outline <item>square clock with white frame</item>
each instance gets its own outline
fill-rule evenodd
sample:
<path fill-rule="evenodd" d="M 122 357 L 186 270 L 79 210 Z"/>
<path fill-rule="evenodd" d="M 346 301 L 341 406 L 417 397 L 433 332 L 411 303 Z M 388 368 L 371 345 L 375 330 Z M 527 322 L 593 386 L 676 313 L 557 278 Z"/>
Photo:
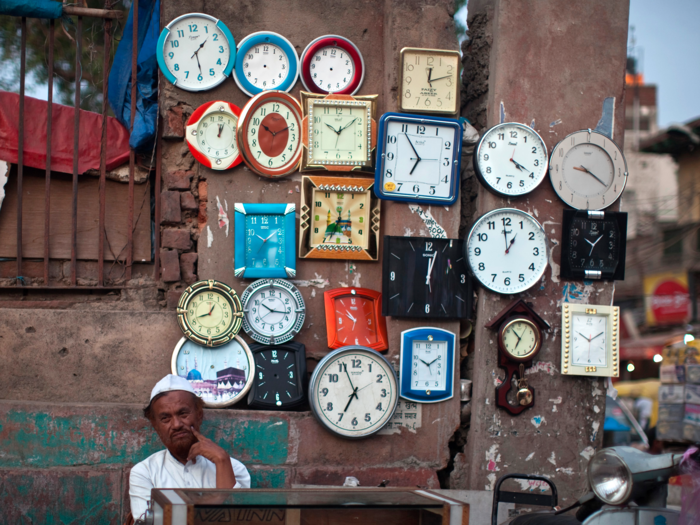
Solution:
<path fill-rule="evenodd" d="M 411 401 L 426 403 L 434 403 L 444 401 L 453 397 L 454 391 L 454 371 L 456 338 L 455 334 L 446 330 L 432 327 L 418 327 L 401 332 L 400 371 L 400 396 Z"/>
<path fill-rule="evenodd" d="M 395 113 L 386 113 L 380 118 L 377 145 L 377 166 L 375 170 L 375 193 L 381 199 L 415 203 L 449 205 L 453 204 L 457 200 L 459 188 L 462 134 L 462 126 L 458 120 L 452 119 Z"/>
<path fill-rule="evenodd" d="M 235 226 L 234 273 L 236 277 L 251 278 L 290 278 L 296 276 L 296 258 L 295 247 L 296 243 L 295 212 L 296 206 L 292 203 L 235 203 Z"/>
<path fill-rule="evenodd" d="M 619 377 L 619 307 L 604 305 L 598 305 L 563 303 L 562 308 L 562 345 L 561 368 L 563 375 L 579 375 L 590 376 Z"/>

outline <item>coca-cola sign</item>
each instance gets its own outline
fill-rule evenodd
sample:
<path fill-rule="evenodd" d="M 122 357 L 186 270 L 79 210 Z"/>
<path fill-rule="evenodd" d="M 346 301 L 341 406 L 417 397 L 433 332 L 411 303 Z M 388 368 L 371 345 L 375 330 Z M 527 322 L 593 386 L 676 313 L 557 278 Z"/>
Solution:
<path fill-rule="evenodd" d="M 647 276 L 644 283 L 646 302 L 647 323 L 651 326 L 656 325 L 675 325 L 682 324 L 688 321 L 690 314 L 690 301 L 686 274 L 667 273 L 656 275 Z"/>

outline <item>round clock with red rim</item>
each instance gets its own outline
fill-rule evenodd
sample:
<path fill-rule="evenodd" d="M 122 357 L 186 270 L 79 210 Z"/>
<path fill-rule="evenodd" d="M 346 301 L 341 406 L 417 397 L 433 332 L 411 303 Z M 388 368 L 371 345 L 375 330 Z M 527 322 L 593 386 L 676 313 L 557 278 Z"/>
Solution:
<path fill-rule="evenodd" d="M 195 159 L 203 165 L 215 170 L 227 170 L 236 166 L 242 162 L 236 139 L 236 131 L 241 110 L 233 104 L 222 101 L 211 101 L 197 108 L 187 121 L 185 134 L 188 146 Z"/>
<path fill-rule="evenodd" d="M 332 93 L 352 95 L 358 91 L 363 81 L 365 72 L 363 57 L 355 44 L 346 38 L 336 35 L 325 35 L 312 40 L 301 55 L 301 80 L 306 90 L 318 94 L 327 94 Z"/>

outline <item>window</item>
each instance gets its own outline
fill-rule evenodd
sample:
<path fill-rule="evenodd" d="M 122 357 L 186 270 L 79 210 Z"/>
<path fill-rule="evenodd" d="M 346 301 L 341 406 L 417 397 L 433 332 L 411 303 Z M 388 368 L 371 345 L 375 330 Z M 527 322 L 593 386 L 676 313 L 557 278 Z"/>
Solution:
<path fill-rule="evenodd" d="M 663 256 L 669 256 L 682 255 L 683 251 L 683 230 L 679 228 L 676 228 L 663 231 Z"/>

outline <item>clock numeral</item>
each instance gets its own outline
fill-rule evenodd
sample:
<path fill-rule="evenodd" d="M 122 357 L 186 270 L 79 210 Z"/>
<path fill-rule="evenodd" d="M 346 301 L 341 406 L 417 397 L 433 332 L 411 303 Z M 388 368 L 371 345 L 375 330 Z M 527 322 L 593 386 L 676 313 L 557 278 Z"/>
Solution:
<path fill-rule="evenodd" d="M 429 194 L 431 195 L 435 195 L 436 191 L 435 186 L 430 186 Z"/>
<path fill-rule="evenodd" d="M 366 413 L 364 418 L 366 422 L 371 422 L 371 418 L 370 413 Z"/>
<path fill-rule="evenodd" d="M 535 267 L 533 262 L 528 268 L 529 270 L 534 271 L 535 271 Z"/>
<path fill-rule="evenodd" d="M 179 41 L 175 40 L 172 40 L 171 43 L 171 47 L 175 48 L 179 47 Z"/>
<path fill-rule="evenodd" d="M 392 160 L 395 158 L 395 155 L 391 152 L 386 153 L 387 159 Z"/>
<path fill-rule="evenodd" d="M 519 282 L 523 282 L 525 281 L 524 274 L 519 274 Z"/>
<path fill-rule="evenodd" d="M 539 254 L 539 248 L 535 247 L 534 249 L 533 247 L 533 254 L 534 256 L 538 256 Z"/>
<path fill-rule="evenodd" d="M 510 286 L 511 281 L 509 277 L 507 277 L 504 279 L 504 283 L 506 286 Z"/>
<path fill-rule="evenodd" d="M 484 242 L 488 240 L 488 235 L 485 233 L 478 233 L 477 236 L 479 241 Z"/>
<path fill-rule="evenodd" d="M 413 187 L 413 191 L 414 193 L 418 193 L 420 192 L 420 188 L 419 185 L 414 185 Z"/>
<path fill-rule="evenodd" d="M 430 306 L 431 305 L 427 304 L 425 306 L 425 313 L 430 313 Z"/>
<path fill-rule="evenodd" d="M 491 274 L 492 278 L 492 282 L 495 282 L 495 280 L 497 276 L 497 274 Z"/>
<path fill-rule="evenodd" d="M 397 141 L 397 137 L 395 136 L 389 135 L 387 138 L 387 143 L 390 144 L 395 144 Z"/>
<path fill-rule="evenodd" d="M 333 404 L 330 402 L 328 402 L 326 407 L 326 411 L 332 411 L 333 409 Z"/>
<path fill-rule="evenodd" d="M 518 136 L 517 131 L 510 131 L 510 138 L 517 138 Z"/>
<path fill-rule="evenodd" d="M 375 409 L 381 411 L 383 411 L 382 403 L 380 402 L 376 407 Z"/>
<path fill-rule="evenodd" d="M 478 267 L 480 271 L 484 271 L 485 269 L 485 265 L 482 261 L 481 263 L 479 263 Z"/>
<path fill-rule="evenodd" d="M 387 397 L 387 393 L 386 389 L 381 389 L 381 393 L 380 396 L 383 397 Z"/>
<path fill-rule="evenodd" d="M 352 368 L 361 368 L 361 359 L 352 359 Z"/>
<path fill-rule="evenodd" d="M 489 142 L 488 144 L 490 149 L 495 149 L 497 145 L 496 142 Z"/>
<path fill-rule="evenodd" d="M 381 374 L 378 374 L 377 377 L 376 383 L 383 383 L 383 377 L 385 377 Z"/>
<path fill-rule="evenodd" d="M 325 397 L 327 396 L 329 391 L 328 388 L 323 388 L 321 391 L 322 395 Z"/>
<path fill-rule="evenodd" d="M 417 131 L 415 131 L 419 134 L 425 134 L 426 127 L 424 126 L 418 125 L 417 127 Z"/>
<path fill-rule="evenodd" d="M 393 177 L 393 173 L 391 169 L 387 169 L 385 174 L 385 178 L 391 178 Z"/>
<path fill-rule="evenodd" d="M 355 426 L 358 424 L 357 418 L 353 418 L 351 422 L 352 425 Z"/>
<path fill-rule="evenodd" d="M 337 383 L 339 379 L 339 378 L 338 374 L 327 374 L 328 376 L 329 383 Z"/>
<path fill-rule="evenodd" d="M 390 279 L 391 281 L 395 281 L 395 272 L 390 272 Z"/>
<path fill-rule="evenodd" d="M 446 150 L 450 150 L 451 148 L 451 142 L 446 140 L 444 148 Z"/>
<path fill-rule="evenodd" d="M 528 240 L 533 241 L 535 240 L 535 236 L 534 232 L 529 232 L 529 235 Z"/>
<path fill-rule="evenodd" d="M 178 64 L 174 64 L 174 69 L 175 71 L 179 71 L 179 66 Z"/>
<path fill-rule="evenodd" d="M 443 166 L 449 166 L 450 163 L 449 158 L 444 158 L 443 162 Z"/>
<path fill-rule="evenodd" d="M 460 277 L 460 282 L 461 284 L 465 284 L 466 282 L 466 276 L 465 274 L 461 274 Z"/>
<path fill-rule="evenodd" d="M 480 256 L 481 254 L 481 249 L 477 247 L 476 249 L 475 247 L 475 254 L 476 256 Z"/>

